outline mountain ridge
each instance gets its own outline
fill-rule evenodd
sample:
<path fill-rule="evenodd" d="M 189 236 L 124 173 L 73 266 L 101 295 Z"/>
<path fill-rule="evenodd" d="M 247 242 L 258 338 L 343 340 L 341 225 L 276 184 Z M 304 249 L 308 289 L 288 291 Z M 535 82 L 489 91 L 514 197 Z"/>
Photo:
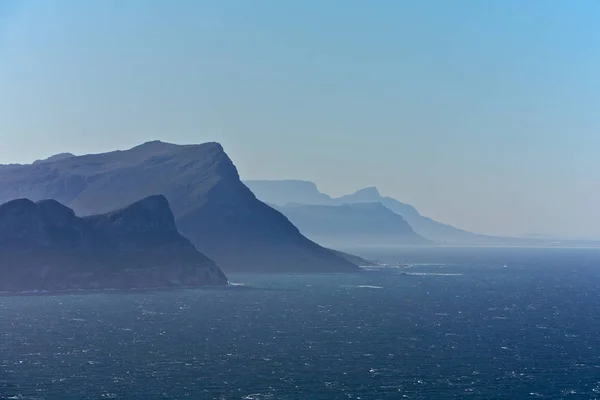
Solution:
<path fill-rule="evenodd" d="M 187 145 L 178 145 L 152 140 L 127 150 L 70 157 L 34 165 L 26 165 L 0 170 L 0 202 L 20 197 L 35 199 L 53 198 L 74 209 L 78 215 L 102 214 L 134 202 L 144 197 L 161 194 L 167 198 L 172 208 L 179 231 L 195 245 L 199 251 L 215 261 L 224 271 L 255 272 L 350 272 L 360 270 L 356 265 L 304 237 L 284 215 L 261 202 L 240 180 L 237 169 L 220 144 L 215 142 Z"/>
<path fill-rule="evenodd" d="M 283 194 L 282 185 L 288 186 L 296 180 L 285 180 L 281 181 L 273 180 L 246 180 L 245 183 L 254 191 L 257 197 L 267 202 L 271 202 L 279 206 L 284 206 L 292 204 L 306 204 L 337 205 L 370 202 L 378 202 L 403 218 L 416 233 L 439 244 L 467 245 L 472 244 L 512 244 L 516 239 L 489 236 L 470 232 L 439 222 L 422 215 L 414 206 L 404 203 L 390 197 L 382 196 L 376 187 L 367 187 L 350 194 L 338 197 L 332 197 L 320 192 L 312 181 L 309 186 L 304 180 L 303 188 L 313 187 L 320 194 L 308 193 L 303 194 L 299 199 L 320 199 L 321 203 L 303 203 L 289 196 L 282 203 Z M 281 201 L 278 205 L 273 200 Z"/>

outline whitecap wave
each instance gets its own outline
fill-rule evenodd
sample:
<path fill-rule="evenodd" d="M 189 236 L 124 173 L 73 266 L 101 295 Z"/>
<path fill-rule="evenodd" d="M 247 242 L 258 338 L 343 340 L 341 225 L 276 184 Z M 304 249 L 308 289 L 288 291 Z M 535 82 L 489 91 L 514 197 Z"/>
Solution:
<path fill-rule="evenodd" d="M 340 287 L 351 288 L 359 288 L 376 289 L 383 289 L 385 288 L 381 286 L 369 285 L 343 285 Z"/>
<path fill-rule="evenodd" d="M 465 274 L 459 273 L 443 273 L 423 272 L 406 272 L 406 275 L 417 276 L 462 276 Z"/>
<path fill-rule="evenodd" d="M 250 394 L 243 397 L 244 400 L 255 400 L 270 399 L 274 398 L 272 394 L 268 394 L 256 393 L 254 394 Z"/>

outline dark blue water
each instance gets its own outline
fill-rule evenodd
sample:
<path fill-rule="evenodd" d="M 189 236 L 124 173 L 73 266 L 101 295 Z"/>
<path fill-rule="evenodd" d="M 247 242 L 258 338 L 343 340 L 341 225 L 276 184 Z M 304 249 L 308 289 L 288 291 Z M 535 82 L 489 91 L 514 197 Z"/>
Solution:
<path fill-rule="evenodd" d="M 600 398 L 600 252 L 596 250 L 440 249 L 425 250 L 362 249 L 363 254 L 389 260 L 416 264 L 407 269 L 388 268 L 349 275 L 264 276 L 234 275 L 231 280 L 245 285 L 230 288 L 144 293 L 0 297 L 0 398 L 23 399 L 344 399 L 587 399 Z"/>

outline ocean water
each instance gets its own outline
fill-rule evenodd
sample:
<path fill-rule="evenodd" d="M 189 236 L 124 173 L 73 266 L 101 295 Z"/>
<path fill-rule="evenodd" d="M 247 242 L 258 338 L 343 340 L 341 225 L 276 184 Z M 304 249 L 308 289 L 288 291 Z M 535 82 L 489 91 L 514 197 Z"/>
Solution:
<path fill-rule="evenodd" d="M 460 399 L 600 399 L 600 251 L 565 249 L 360 249 L 361 253 L 381 260 L 409 264 L 405 267 L 372 268 L 358 274 L 302 275 L 231 275 L 232 288 L 154 292 L 11 296 L 0 297 L 0 399 Z"/>

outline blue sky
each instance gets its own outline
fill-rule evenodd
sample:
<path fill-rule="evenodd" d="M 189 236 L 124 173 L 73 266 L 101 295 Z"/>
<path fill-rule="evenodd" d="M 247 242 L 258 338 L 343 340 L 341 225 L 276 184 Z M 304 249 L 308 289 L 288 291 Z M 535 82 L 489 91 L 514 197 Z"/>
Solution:
<path fill-rule="evenodd" d="M 61 1 L 45 2 L 0 0 L 0 163 L 27 162 L 59 152 L 89 153 L 129 147 L 154 138 L 183 144 L 216 140 L 223 144 L 246 180 L 295 178 L 315 181 L 322 190 L 336 196 L 367 186 L 377 186 L 382 193 L 414 205 L 428 216 L 466 229 L 493 234 L 545 233 L 573 237 L 600 237 L 600 1 L 409 1 L 307 0 L 299 2 L 268 0 L 246 1 Z"/>

